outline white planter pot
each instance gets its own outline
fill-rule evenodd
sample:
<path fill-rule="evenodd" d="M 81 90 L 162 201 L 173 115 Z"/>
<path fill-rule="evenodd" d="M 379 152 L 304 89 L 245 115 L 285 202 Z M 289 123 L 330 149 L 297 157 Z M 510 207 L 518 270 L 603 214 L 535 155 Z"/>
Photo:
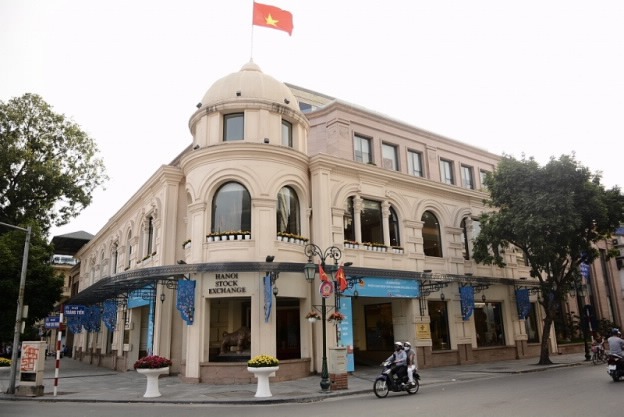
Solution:
<path fill-rule="evenodd" d="M 148 398 L 160 397 L 162 395 L 159 391 L 159 376 L 162 374 L 169 374 L 169 367 L 164 368 L 146 369 L 142 368 L 136 369 L 137 372 L 146 376 L 147 380 L 146 390 L 143 397 Z"/>
<path fill-rule="evenodd" d="M 247 367 L 248 371 L 254 374 L 257 379 L 257 389 L 254 397 L 272 397 L 272 394 L 270 390 L 269 377 L 275 376 L 275 372 L 279 370 L 279 365 L 274 367 Z"/>
<path fill-rule="evenodd" d="M 319 319 L 312 317 L 311 317 L 307 319 L 310 323 L 314 323 Z"/>

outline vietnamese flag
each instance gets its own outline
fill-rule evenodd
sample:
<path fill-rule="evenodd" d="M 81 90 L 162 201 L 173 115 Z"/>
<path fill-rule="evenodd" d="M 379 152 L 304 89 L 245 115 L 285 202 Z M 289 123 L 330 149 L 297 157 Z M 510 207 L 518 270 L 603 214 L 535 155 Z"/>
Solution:
<path fill-rule="evenodd" d="M 344 269 L 342 265 L 341 265 L 338 270 L 336 276 L 339 286 L 341 292 L 344 292 L 348 285 L 346 278 Z"/>
<path fill-rule="evenodd" d="M 319 274 L 321 281 L 327 282 L 331 281 L 330 280 L 328 276 L 325 272 L 321 264 L 319 262 Z"/>
<path fill-rule="evenodd" d="M 256 25 L 281 30 L 287 32 L 292 36 L 293 22 L 292 14 L 289 12 L 273 6 L 254 2 L 253 15 L 253 25 Z"/>

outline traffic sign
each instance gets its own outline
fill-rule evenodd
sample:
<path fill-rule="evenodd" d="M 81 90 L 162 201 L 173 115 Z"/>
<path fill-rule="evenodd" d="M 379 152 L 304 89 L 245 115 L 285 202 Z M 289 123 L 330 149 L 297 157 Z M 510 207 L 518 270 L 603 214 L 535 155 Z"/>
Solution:
<path fill-rule="evenodd" d="M 50 316 L 45 318 L 45 328 L 49 329 L 58 328 L 60 327 L 60 317 L 58 316 Z"/>

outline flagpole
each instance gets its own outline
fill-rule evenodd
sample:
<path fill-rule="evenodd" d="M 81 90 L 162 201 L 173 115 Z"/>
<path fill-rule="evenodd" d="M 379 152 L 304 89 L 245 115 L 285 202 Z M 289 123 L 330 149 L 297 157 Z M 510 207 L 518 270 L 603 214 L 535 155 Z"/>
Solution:
<path fill-rule="evenodd" d="M 251 32 L 250 51 L 250 61 L 253 61 L 253 53 L 254 35 L 254 23 L 253 25 L 254 17 L 254 5 L 255 1 L 253 0 L 252 1 L 252 17 Z"/>

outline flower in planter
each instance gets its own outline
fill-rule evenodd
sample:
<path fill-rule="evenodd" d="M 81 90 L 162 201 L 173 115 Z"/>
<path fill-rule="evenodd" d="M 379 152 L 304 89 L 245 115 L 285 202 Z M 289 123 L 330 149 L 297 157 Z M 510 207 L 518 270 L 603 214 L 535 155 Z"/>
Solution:
<path fill-rule="evenodd" d="M 258 368 L 265 367 L 274 367 L 279 365 L 279 360 L 273 356 L 261 354 L 254 357 L 247 362 L 248 367 L 254 367 Z"/>
<path fill-rule="evenodd" d="M 330 322 L 340 322 L 345 319 L 345 318 L 344 314 L 341 313 L 337 311 L 338 312 L 334 312 L 326 319 Z"/>
<path fill-rule="evenodd" d="M 9 367 L 11 364 L 11 360 L 10 360 L 6 358 L 0 357 L 0 367 Z"/>
<path fill-rule="evenodd" d="M 151 355 L 142 358 L 138 360 L 134 363 L 134 369 L 153 369 L 164 368 L 168 367 L 172 365 L 172 361 L 169 359 L 155 355 Z"/>
<path fill-rule="evenodd" d="M 315 319 L 317 320 L 321 318 L 321 317 L 318 312 L 317 312 L 313 310 L 309 312 L 308 312 L 305 317 L 307 319 Z"/>

